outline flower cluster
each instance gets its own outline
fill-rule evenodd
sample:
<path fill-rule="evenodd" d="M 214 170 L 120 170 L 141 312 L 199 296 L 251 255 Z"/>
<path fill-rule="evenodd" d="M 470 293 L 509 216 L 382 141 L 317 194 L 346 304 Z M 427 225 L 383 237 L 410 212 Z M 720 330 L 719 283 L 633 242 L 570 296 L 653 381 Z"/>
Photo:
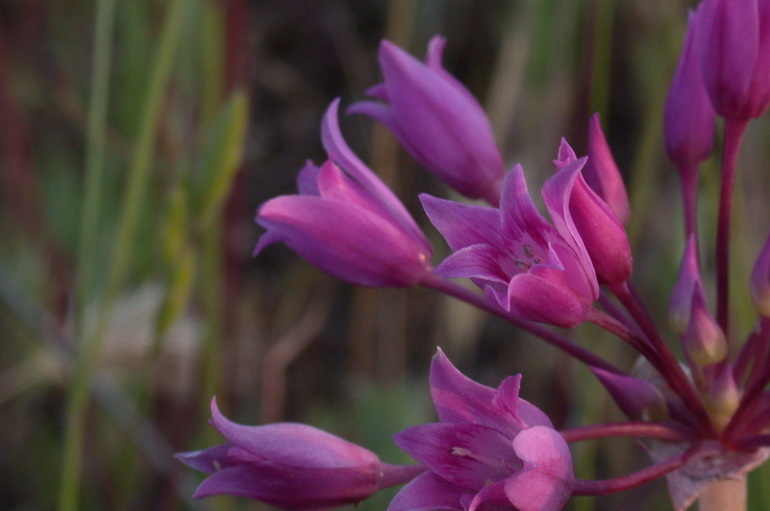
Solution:
<path fill-rule="evenodd" d="M 430 368 L 431 391 L 439 422 L 411 427 L 395 435 L 395 442 L 419 463 L 403 467 L 384 463 L 372 452 L 306 425 L 285 424 L 248 427 L 230 423 L 212 404 L 213 424 L 229 443 L 207 450 L 179 455 L 186 464 L 210 474 L 194 496 L 229 494 L 254 498 L 283 509 L 318 509 L 356 503 L 384 487 L 406 483 L 389 506 L 391 511 L 453 510 L 466 511 L 502 509 L 540 511 L 561 509 L 572 495 L 596 495 L 622 491 L 666 475 L 675 510 L 682 511 L 717 481 L 742 478 L 770 455 L 770 401 L 766 388 L 770 380 L 770 238 L 756 261 L 749 286 L 758 312 L 757 324 L 741 345 L 729 325 L 730 214 L 740 141 L 750 120 L 762 115 L 770 103 L 770 0 L 706 0 L 691 13 L 684 46 L 669 92 L 664 114 L 666 152 L 679 170 L 682 183 L 686 248 L 670 301 L 670 323 L 685 356 L 681 362 L 633 288 L 633 258 L 625 230 L 631 214 L 622 179 L 596 114 L 589 122 L 587 156 L 579 157 L 565 139 L 556 150 L 555 171 L 540 190 L 549 219 L 541 214 L 530 196 L 521 164 L 506 172 L 488 120 L 472 94 L 441 66 L 444 38 L 433 38 L 424 63 L 385 40 L 378 51 L 384 81 L 367 91 L 375 99 L 352 104 L 347 113 L 365 114 L 385 124 L 419 164 L 467 198 L 486 200 L 487 206 L 420 195 L 426 216 L 447 242 L 451 254 L 433 268 L 431 244 L 403 205 L 345 143 L 338 122 L 338 99 L 332 103 L 322 122 L 322 138 L 329 159 L 319 167 L 309 162 L 298 177 L 299 194 L 271 199 L 260 208 L 255 221 L 266 229 L 254 252 L 281 241 L 313 264 L 340 279 L 359 285 L 401 287 L 420 285 L 463 300 L 532 333 L 587 364 L 629 420 L 621 423 L 592 425 L 559 432 L 539 409 L 519 397 L 520 376 L 506 378 L 495 390 L 464 377 L 439 350 Z M 712 315 L 702 266 L 696 210 L 699 164 L 712 154 L 717 117 L 725 118 L 721 192 L 715 245 L 716 313 Z M 613 479 L 589 482 L 574 477 L 568 443 L 617 435 L 641 439 L 654 462 L 648 468 Z M 586 322 L 594 323 L 638 351 L 640 359 L 633 371 L 625 371 L 548 327 L 574 328 Z M 452 279 L 470 279 L 481 291 L 471 291 Z M 739 498 L 731 509 L 746 509 Z"/>

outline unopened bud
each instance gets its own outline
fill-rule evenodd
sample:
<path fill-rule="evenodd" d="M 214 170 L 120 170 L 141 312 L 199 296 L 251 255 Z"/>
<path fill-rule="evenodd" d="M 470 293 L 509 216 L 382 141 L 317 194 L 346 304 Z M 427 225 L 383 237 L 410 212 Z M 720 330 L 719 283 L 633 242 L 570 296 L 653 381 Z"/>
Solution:
<path fill-rule="evenodd" d="M 754 265 L 751 275 L 750 287 L 752 299 L 759 313 L 765 317 L 770 317 L 770 235 L 761 251 Z"/>
<path fill-rule="evenodd" d="M 592 366 L 591 370 L 608 391 L 624 414 L 633 420 L 661 421 L 668 416 L 668 408 L 662 393 L 651 383 L 645 380 L 630 376 L 615 374 Z"/>
<path fill-rule="evenodd" d="M 679 334 L 683 334 L 687 329 L 690 320 L 693 290 L 697 282 L 700 282 L 700 277 L 699 266 L 697 256 L 697 248 L 695 238 L 691 235 L 686 246 L 678 277 L 670 298 L 669 307 L 669 318 L 672 329 Z"/>
<path fill-rule="evenodd" d="M 693 363 L 702 367 L 708 366 L 723 361 L 727 354 L 727 345 L 725 336 L 721 328 L 709 312 L 701 285 L 697 283 L 693 291 L 691 312 L 688 326 L 683 336 L 684 346 Z"/>

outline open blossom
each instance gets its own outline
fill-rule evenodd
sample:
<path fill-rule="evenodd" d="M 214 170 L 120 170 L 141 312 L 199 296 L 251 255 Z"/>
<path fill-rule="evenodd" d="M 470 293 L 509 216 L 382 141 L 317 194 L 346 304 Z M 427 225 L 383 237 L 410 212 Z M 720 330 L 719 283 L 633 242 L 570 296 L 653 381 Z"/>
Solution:
<path fill-rule="evenodd" d="M 566 443 L 542 411 L 519 397 L 520 375 L 506 378 L 496 390 L 474 382 L 459 372 L 440 350 L 432 362 L 430 377 L 431 393 L 440 422 L 411 427 L 397 434 L 394 439 L 400 447 L 429 469 L 402 489 L 389 506 L 390 511 L 444 510 L 472 511 L 487 509 L 525 511 L 555 511 L 562 508 L 570 496 L 574 480 L 570 453 Z"/>
<path fill-rule="evenodd" d="M 491 126 L 481 106 L 466 88 L 442 68 L 441 60 L 445 39 L 436 35 L 430 42 L 427 58 L 424 64 L 388 41 L 381 41 L 379 59 L 384 77 L 384 83 L 374 86 L 367 93 L 383 102 L 365 101 L 354 104 L 348 111 L 370 115 L 387 126 L 416 160 L 462 194 L 474 198 L 485 198 L 495 203 L 505 171 L 502 159 L 497 148 Z"/>
<path fill-rule="evenodd" d="M 592 263 L 573 221 L 569 205 L 575 173 L 582 168 L 587 159 L 583 158 L 572 162 L 549 179 L 541 192 L 555 227 L 551 226 L 538 212 L 528 193 L 521 166 L 517 165 L 506 177 L 503 185 L 500 208 L 492 208 L 458 203 L 425 195 L 421 196 L 422 203 L 431 221 L 446 239 L 453 253 L 435 269 L 435 273 L 449 278 L 470 278 L 485 291 L 490 300 L 504 310 L 522 318 L 571 328 L 583 322 L 598 294 L 598 284 Z"/>
<path fill-rule="evenodd" d="M 322 125 L 322 134 L 324 146 L 330 158 L 320 168 L 309 162 L 298 176 L 299 195 L 282 196 L 270 200 L 259 208 L 256 222 L 268 230 L 260 238 L 255 250 L 255 255 L 265 247 L 276 242 L 284 242 L 301 256 L 321 269 L 342 280 L 356 284 L 368 286 L 403 287 L 417 284 L 429 270 L 432 250 L 426 238 L 399 200 L 349 148 L 342 137 L 338 123 L 338 99 L 328 109 Z"/>

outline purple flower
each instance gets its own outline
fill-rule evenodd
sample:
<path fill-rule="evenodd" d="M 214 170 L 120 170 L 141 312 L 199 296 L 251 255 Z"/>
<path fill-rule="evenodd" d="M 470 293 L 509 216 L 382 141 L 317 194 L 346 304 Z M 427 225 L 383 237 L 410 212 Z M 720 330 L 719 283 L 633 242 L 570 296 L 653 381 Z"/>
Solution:
<path fill-rule="evenodd" d="M 244 426 L 231 422 L 220 413 L 214 400 L 211 401 L 212 425 L 227 439 L 227 443 L 201 451 L 182 453 L 176 456 L 183 462 L 194 469 L 210 474 L 197 489 L 193 497 L 200 498 L 216 495 L 228 495 L 251 498 L 284 510 L 308 510 L 323 509 L 357 503 L 383 487 L 408 481 L 424 469 L 416 466 L 395 466 L 381 463 L 378 457 L 371 451 L 313 427 L 295 423 L 279 423 L 260 426 Z"/>
<path fill-rule="evenodd" d="M 590 257 L 598 279 L 601 283 L 620 284 L 625 282 L 631 277 L 632 267 L 632 254 L 624 227 L 611 207 L 587 183 L 583 176 L 585 170 L 576 165 L 569 165 L 577 160 L 576 155 L 564 138 L 559 149 L 559 159 L 554 161 L 558 170 L 565 174 L 561 177 L 570 184 L 571 192 L 569 202 L 569 208 L 574 225 L 582 240 Z"/>
<path fill-rule="evenodd" d="M 261 236 L 255 250 L 255 255 L 265 247 L 276 242 L 284 242 L 299 255 L 326 272 L 344 281 L 366 286 L 404 287 L 415 285 L 429 272 L 432 250 L 426 238 L 404 207 L 388 188 L 358 158 L 346 144 L 339 130 L 337 111 L 339 100 L 335 100 L 328 109 L 322 125 L 322 139 L 330 159 L 320 167 L 308 163 L 297 178 L 300 195 L 281 196 L 267 201 L 259 210 L 255 221 L 268 231 Z"/>
<path fill-rule="evenodd" d="M 541 192 L 555 227 L 551 226 L 538 212 L 528 193 L 521 166 L 517 165 L 505 178 L 499 209 L 458 203 L 422 194 L 421 201 L 431 221 L 445 238 L 453 253 L 435 269 L 435 273 L 449 278 L 470 278 L 485 291 L 490 300 L 504 310 L 522 318 L 571 328 L 583 322 L 598 294 L 598 285 L 592 263 L 572 218 L 569 206 L 575 174 L 586 162 L 584 157 L 569 164 L 549 179 Z"/>
<path fill-rule="evenodd" d="M 630 208 L 626 188 L 603 131 L 598 113 L 595 113 L 591 118 L 589 125 L 589 136 L 588 159 L 583 174 L 587 183 L 610 207 L 617 217 L 623 224 L 627 223 L 630 217 Z"/>
<path fill-rule="evenodd" d="M 574 481 L 571 457 L 567 444 L 542 411 L 519 397 L 520 376 L 506 378 L 496 390 L 474 382 L 459 372 L 440 350 L 433 360 L 430 375 L 431 393 L 440 422 L 411 427 L 397 434 L 394 439 L 400 447 L 429 469 L 403 488 L 392 501 L 388 511 L 477 510 L 555 511 L 562 508 L 570 496 Z"/>
<path fill-rule="evenodd" d="M 750 286 L 751 295 L 757 311 L 764 317 L 770 317 L 770 237 L 769 235 L 753 267 L 751 275 Z"/>
<path fill-rule="evenodd" d="M 691 11 L 689 16 L 687 33 L 684 45 L 668 94 L 665 106 L 664 121 L 665 146 L 668 157 L 678 165 L 681 171 L 692 169 L 692 165 L 707 158 L 711 153 L 713 148 L 716 114 L 704 85 L 697 51 L 698 31 L 699 25 L 696 21 L 696 14 Z"/>
<path fill-rule="evenodd" d="M 747 119 L 760 116 L 767 108 L 770 101 L 770 71 L 766 62 L 770 55 L 770 2 L 766 0 L 705 0 L 697 11 L 701 64 L 704 82 L 715 110 L 721 116 L 731 119 Z"/>
<path fill-rule="evenodd" d="M 484 198 L 497 205 L 500 184 L 505 172 L 489 121 L 480 105 L 465 87 L 442 68 L 441 61 L 445 39 L 436 35 L 430 42 L 426 63 L 422 63 L 388 41 L 381 41 L 379 58 L 385 82 L 375 86 L 366 93 L 384 102 L 363 101 L 355 104 L 347 111 L 370 115 L 386 125 L 416 160 L 462 194 L 474 198 Z"/>

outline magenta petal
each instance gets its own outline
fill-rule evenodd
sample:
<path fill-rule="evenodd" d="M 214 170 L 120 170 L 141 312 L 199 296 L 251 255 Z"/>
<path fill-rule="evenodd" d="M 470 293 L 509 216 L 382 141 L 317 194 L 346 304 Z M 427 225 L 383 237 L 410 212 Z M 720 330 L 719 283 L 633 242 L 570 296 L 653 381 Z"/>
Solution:
<path fill-rule="evenodd" d="M 707 158 L 713 150 L 716 115 L 702 78 L 697 45 L 698 37 L 697 32 L 699 27 L 694 13 L 690 12 L 685 42 L 667 97 L 664 114 L 664 134 L 665 146 L 668 157 L 678 165 L 680 170 L 692 168 L 694 164 Z"/>
<path fill-rule="evenodd" d="M 553 427 L 552 423 L 545 413 L 530 403 L 520 398 L 519 394 L 521 379 L 521 375 L 517 375 L 508 377 L 501 383 L 497 390 L 493 400 L 493 404 L 500 412 L 511 416 L 521 423 L 523 428 L 540 425 L 549 427 Z"/>
<path fill-rule="evenodd" d="M 431 222 L 439 231 L 446 240 L 452 250 L 456 251 L 462 248 L 482 243 L 494 245 L 498 244 L 500 239 L 500 215 L 497 209 L 461 203 L 434 197 L 427 194 L 420 194 L 419 198 L 425 211 Z"/>
<path fill-rule="evenodd" d="M 589 125 L 589 139 L 588 158 L 583 173 L 587 183 L 610 207 L 622 224 L 626 224 L 630 217 L 630 208 L 626 188 L 601 126 L 600 119 L 598 113 L 592 116 Z"/>
<path fill-rule="evenodd" d="M 666 415 L 667 405 L 662 394 L 654 385 L 647 381 L 639 378 L 612 373 L 592 366 L 592 371 L 607 390 L 623 413 L 632 420 L 653 420 Z"/>
<path fill-rule="evenodd" d="M 437 275 L 452 278 L 472 278 L 484 281 L 495 282 L 506 285 L 508 280 L 505 274 L 500 270 L 498 262 L 500 258 L 495 249 L 487 245 L 480 244 L 463 248 L 455 252 L 442 262 L 433 272 Z"/>
<path fill-rule="evenodd" d="M 505 492 L 506 481 L 504 480 L 486 486 L 475 496 L 467 507 L 467 511 L 476 511 L 480 509 L 493 509 L 491 510 L 511 509 L 510 502 Z"/>
<path fill-rule="evenodd" d="M 522 431 L 513 441 L 513 447 L 517 454 L 525 463 L 525 469 L 506 480 L 505 490 L 510 501 L 518 511 L 560 511 L 570 496 L 574 481 L 571 456 L 566 442 L 558 432 L 550 428 L 539 426 Z"/>
<path fill-rule="evenodd" d="M 530 272 L 514 276 L 508 287 L 508 304 L 527 315 L 527 319 L 552 324 L 566 328 L 573 328 L 583 322 L 589 309 L 587 305 L 564 284 L 545 279 Z"/>
<path fill-rule="evenodd" d="M 317 182 L 318 176 L 320 172 L 320 168 L 311 161 L 307 161 L 305 165 L 298 174 L 297 181 L 298 190 L 301 195 L 309 195 L 316 196 L 320 195 Z"/>
<path fill-rule="evenodd" d="M 569 165 L 559 172 L 566 173 L 565 180 L 573 183 L 569 205 L 570 217 L 579 237 L 587 251 L 599 281 L 611 284 L 622 284 L 630 279 L 632 268 L 632 255 L 625 229 L 612 210 L 587 184 L 581 174 L 581 168 L 576 165 Z"/>
<path fill-rule="evenodd" d="M 379 459 L 375 454 L 357 445 L 331 434 L 307 425 L 295 423 L 279 423 L 260 426 L 244 426 L 230 421 L 219 412 L 216 401 L 212 399 L 212 422 L 215 428 L 232 444 L 264 460 L 278 460 L 282 465 L 310 468 L 344 468 L 366 466 L 379 466 Z"/>
<path fill-rule="evenodd" d="M 374 212 L 346 202 L 311 196 L 282 196 L 270 200 L 260 208 L 257 222 L 268 230 L 257 245 L 257 252 L 269 243 L 283 241 L 298 254 L 323 270 L 340 279 L 361 285 L 376 286 L 408 286 L 416 284 L 428 270 L 427 256 L 421 243 L 413 238 L 404 236 L 403 232 Z M 383 250 L 383 241 L 387 241 L 387 250 Z"/>
<path fill-rule="evenodd" d="M 465 493 L 462 489 L 445 481 L 433 473 L 426 473 L 419 476 L 402 488 L 390 503 L 387 511 L 463 511 L 463 507 L 460 502 L 461 498 Z"/>
<path fill-rule="evenodd" d="M 233 445 L 229 443 L 223 444 L 203 450 L 181 453 L 177 454 L 175 457 L 193 469 L 208 473 L 213 473 L 218 470 L 232 466 L 234 465 L 228 458 L 228 454 Z"/>
<path fill-rule="evenodd" d="M 548 179 L 542 190 L 542 195 L 547 209 L 559 234 L 564 238 L 572 249 L 579 262 L 590 290 L 590 295 L 593 300 L 598 299 L 599 291 L 598 284 L 593 266 L 582 239 L 573 220 L 570 208 L 570 200 L 574 184 L 580 170 L 585 164 L 587 158 L 582 158 L 571 163 Z"/>
<path fill-rule="evenodd" d="M 400 226 L 404 232 L 409 234 L 421 247 L 421 251 L 430 255 L 431 248 L 424 235 L 403 205 L 393 193 L 352 151 L 343 138 L 340 130 L 338 117 L 339 99 L 335 99 L 330 105 L 325 114 L 322 123 L 322 142 L 331 160 L 337 163 L 371 196 L 373 200 L 379 203 L 382 210 L 389 212 L 389 219 L 396 225 Z"/>
<path fill-rule="evenodd" d="M 503 479 L 512 472 L 521 468 L 521 462 L 510 448 L 510 439 L 502 435 L 500 431 L 483 425 L 464 423 L 431 423 L 407 428 L 394 436 L 394 440 L 399 447 L 443 479 L 464 488 L 475 490 L 479 490 L 489 481 L 497 481 Z"/>
<path fill-rule="evenodd" d="M 485 425 L 499 430 L 516 432 L 519 428 L 513 417 L 504 417 L 494 408 L 493 401 L 496 391 L 472 380 L 455 368 L 440 349 L 431 362 L 430 379 L 431 395 L 440 421 L 446 423 L 468 423 Z"/>
<path fill-rule="evenodd" d="M 206 478 L 193 495 L 195 499 L 216 495 L 230 495 L 255 499 L 266 503 L 281 509 L 304 510 L 312 510 L 329 508 L 355 503 L 368 497 L 377 490 L 378 472 L 376 466 L 370 470 L 356 472 L 349 469 L 305 469 L 297 467 L 285 467 L 271 463 L 240 465 L 218 471 Z"/>
<path fill-rule="evenodd" d="M 751 297 L 758 312 L 765 317 L 770 317 L 770 237 L 769 235 L 752 269 L 750 284 Z"/>
<path fill-rule="evenodd" d="M 556 237 L 556 233 L 553 227 L 544 219 L 535 206 L 529 194 L 525 180 L 522 166 L 517 164 L 506 176 L 503 185 L 501 196 L 500 213 L 502 225 L 502 236 L 505 241 L 522 241 L 527 238 L 531 238 L 531 243 L 540 247 L 545 247 L 551 239 Z"/>
<path fill-rule="evenodd" d="M 704 83 L 716 112 L 726 118 L 747 118 L 748 94 L 756 63 L 759 41 L 759 25 L 757 0 L 705 0 L 697 12 L 700 36 L 700 47 L 701 67 Z"/>

